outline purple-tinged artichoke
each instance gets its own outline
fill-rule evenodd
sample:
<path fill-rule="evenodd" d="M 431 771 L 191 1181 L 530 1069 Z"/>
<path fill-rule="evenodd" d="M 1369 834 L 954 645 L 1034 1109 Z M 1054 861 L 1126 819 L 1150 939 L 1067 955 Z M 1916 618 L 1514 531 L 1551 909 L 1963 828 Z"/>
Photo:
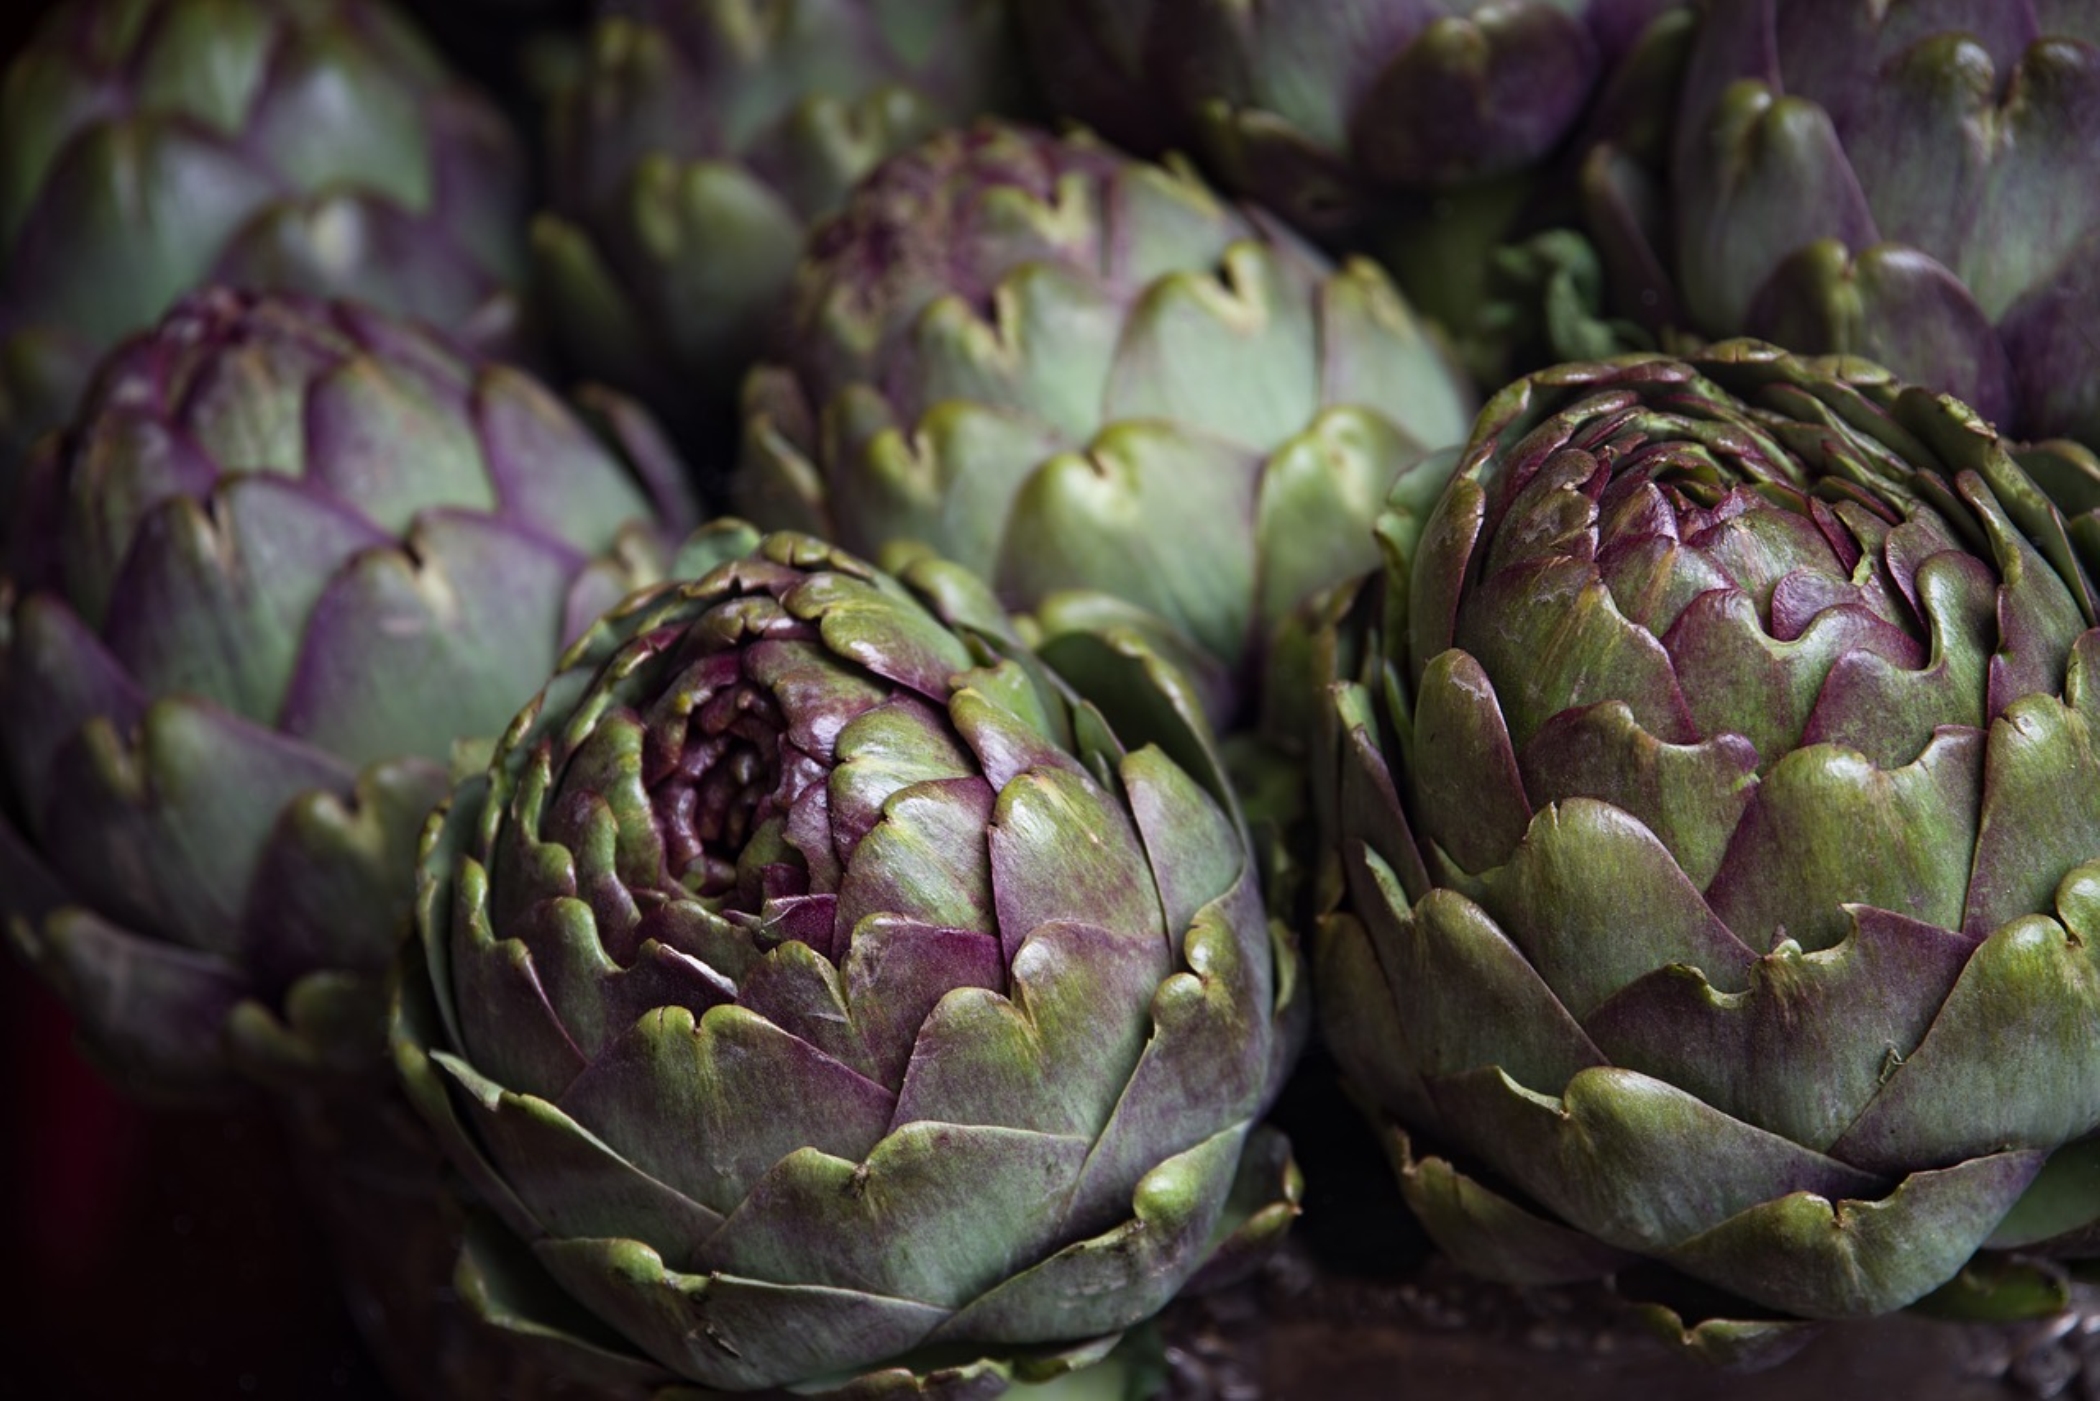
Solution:
<path fill-rule="evenodd" d="M 1785 1316 L 1844 1319 L 1901 1308 L 1950 1284 L 1980 1250 L 2070 1250 L 2100 1211 L 2088 1136 L 2100 1121 L 2100 645 L 2094 563 L 1992 431 L 1958 401 L 1902 387 L 1865 362 L 1811 362 L 1738 341 L 1689 363 L 1653 357 L 1557 368 L 1516 384 L 1493 400 L 1392 593 L 1362 682 L 1334 688 L 1340 764 L 1329 800 L 1350 899 L 1320 933 L 1317 985 L 1328 1043 L 1390 1134 L 1409 1201 L 1451 1256 L 1480 1272 L 1527 1283 L 1585 1278 L 1654 1260 Z M 1722 1350 L 1747 1336 L 1726 1327 L 1698 1339 Z"/>
<path fill-rule="evenodd" d="M 577 1363 L 630 1382 L 641 1366 L 724 1390 L 855 1381 L 884 1396 L 954 1386 L 970 1396 L 1089 1360 L 1196 1277 L 1240 1266 L 1295 1215 L 1296 1177 L 1279 1135 L 1257 1126 L 1296 1049 L 1305 1004 L 1289 939 L 1266 919 L 1248 848 L 1198 718 L 1161 710 L 1156 741 L 1129 748 L 1015 642 L 981 583 L 926 555 L 892 578 L 810 537 L 722 528 L 693 542 L 679 569 L 693 579 L 637 595 L 595 627 L 426 834 L 413 945 L 396 1006 L 395 1049 L 407 1086 L 476 1190 L 568 1295 L 627 1341 L 626 1355 L 577 1333 Z M 490 1317 L 544 1340 L 560 1327 L 472 1237 L 460 1273 Z"/>
<path fill-rule="evenodd" d="M 668 421 L 718 432 L 732 420 L 738 377 L 763 348 L 811 224 L 839 208 L 852 185 L 879 161 L 951 124 L 1015 105 L 1017 95 L 1005 0 L 602 0 L 583 70 L 556 102 L 550 123 L 550 211 L 535 225 L 534 247 L 564 344 L 579 371 L 642 396 Z"/>
<path fill-rule="evenodd" d="M 2020 437 L 2069 436 L 2100 447 L 2100 360 L 2090 328 L 2100 311 L 2100 9 L 2040 0 L 1963 0 L 1936 4 L 1845 0 L 1714 0 L 1691 54 L 1665 186 L 1606 152 L 1588 171 L 1592 223 L 1622 282 L 1623 311 L 1652 321 L 1675 312 L 1683 329 L 1709 336 L 1757 335 L 1805 353 L 1840 352 L 1873 358 L 1909 381 L 1956 395 L 2005 432 Z"/>
<path fill-rule="evenodd" d="M 1316 5 L 1249 0 L 1015 0 L 1039 82 L 1053 106 L 1137 153 L 1187 149 L 1225 189 L 1263 203 L 1308 232 L 1361 236 L 1367 225 L 1397 220 L 1402 241 L 1393 266 L 1410 293 L 1442 313 L 1440 279 L 1477 284 L 1484 243 L 1499 239 L 1524 196 L 1523 183 L 1546 165 L 1585 120 L 1612 67 L 1633 50 L 1648 24 L 1683 0 L 1330 0 Z"/>
<path fill-rule="evenodd" d="M 121 337 L 151 325 L 184 292 L 211 282 L 365 299 L 391 311 L 416 314 L 486 348 L 508 348 L 519 329 L 514 285 L 524 266 L 524 157 L 502 116 L 481 96 L 448 74 L 437 57 L 384 0 L 69 0 L 51 13 L 0 84 L 0 222 L 0 459 L 68 419 L 93 367 Z M 0 498 L 15 470 L 0 460 Z"/>
<path fill-rule="evenodd" d="M 373 1061 L 383 1044 L 375 997 L 409 914 L 415 844 L 425 814 L 446 791 L 448 757 L 457 741 L 492 738 L 594 616 L 661 570 L 665 529 L 687 522 L 674 464 L 637 454 L 645 482 L 526 374 L 476 359 L 434 333 L 354 305 L 214 290 L 186 299 L 154 330 L 126 342 L 107 360 L 67 434 L 45 440 L 24 481 L 0 634 L 0 873 L 16 941 L 71 1005 L 89 1052 L 134 1090 L 202 1094 L 228 1085 L 231 1057 L 287 1068 Z"/>
<path fill-rule="evenodd" d="M 990 579 L 1010 606 L 1036 612 L 1050 634 L 1132 613 L 1157 637 L 1181 637 L 1217 676 L 1220 717 L 1244 722 L 1272 627 L 1306 597 L 1376 563 L 1371 525 L 1390 483 L 1427 454 L 1462 440 L 1472 405 L 1470 388 L 1381 273 L 1361 259 L 1337 268 L 1259 211 L 1224 203 L 1182 168 L 1134 161 L 1090 140 L 989 122 L 941 137 L 884 165 L 816 236 L 797 283 L 781 364 L 760 368 L 747 385 L 742 501 L 758 523 L 805 529 L 872 556 L 898 541 L 919 541 Z"/>

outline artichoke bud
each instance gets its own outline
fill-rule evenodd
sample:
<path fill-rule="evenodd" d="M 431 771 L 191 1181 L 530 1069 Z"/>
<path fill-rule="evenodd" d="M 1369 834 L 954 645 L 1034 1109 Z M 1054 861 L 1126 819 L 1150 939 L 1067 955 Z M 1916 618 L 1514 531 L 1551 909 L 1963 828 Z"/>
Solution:
<path fill-rule="evenodd" d="M 1159 743 L 1128 743 L 1025 650 L 981 583 L 923 551 L 897 553 L 893 577 L 809 536 L 718 531 L 705 574 L 636 595 L 600 622 L 425 836 L 413 955 L 395 1009 L 396 1062 L 454 1161 L 558 1285 L 666 1375 L 734 1390 L 850 1377 L 874 1367 L 978 1355 L 1003 1373 L 1075 1365 L 1160 1307 L 1203 1267 L 1270 1242 L 1295 1210 L 1296 1170 L 1260 1120 L 1298 1045 L 1302 1007 L 1230 803 L 1167 750 L 1206 755 L 1204 734 L 1155 719 Z M 546 1334 L 557 1326 L 508 1300 L 491 1317 Z"/>
<path fill-rule="evenodd" d="M 736 377 L 769 338 L 771 315 L 793 274 L 796 253 L 811 228 L 836 210 L 854 183 L 885 158 L 941 126 L 1012 105 L 1019 100 L 1003 2 L 947 0 L 904 6 L 865 0 L 649 0 L 599 7 L 584 68 L 553 104 L 549 130 L 552 225 L 539 234 L 534 249 L 571 355 L 593 375 L 643 397 L 685 436 L 717 436 L 732 416 Z"/>
<path fill-rule="evenodd" d="M 1341 834 L 1348 910 L 1323 932 L 1323 1015 L 1348 1070 L 1396 1124 L 1434 1139 L 1400 1154 L 1410 1200 L 1458 1257 L 1514 1280 L 1603 1274 L 1645 1256 L 1785 1315 L 1846 1318 L 1898 1309 L 1942 1288 L 1983 1248 L 2084 1250 L 2100 1201 L 2069 1172 L 2038 1179 L 2053 1152 L 2100 1127 L 2099 975 L 2085 894 L 2100 860 L 2100 720 L 2091 686 L 2100 654 L 2090 557 L 2049 499 L 1979 414 L 1858 360 L 1801 360 L 1754 342 L 1727 342 L 1689 363 L 1650 356 L 1559 367 L 1518 383 L 1491 403 L 1407 562 L 1412 577 L 1382 629 L 1387 668 L 1409 684 L 1338 691 L 1328 818 Z M 2049 1204 L 2013 1209 L 2043 1179 Z"/>
<path fill-rule="evenodd" d="M 1017 12 L 1040 81 L 1058 110 L 1094 125 L 1126 148 L 1147 154 L 1193 145 L 1209 171 L 1235 193 L 1258 200 L 1304 228 L 1337 233 L 1357 232 L 1403 197 L 1448 190 L 1540 168 L 1589 111 L 1604 74 L 1632 51 L 1648 22 L 1677 6 L 1673 0 L 1547 2 L 1498 0 L 1427 6 L 1396 0 L 1261 10 L 1219 0 L 1152 0 L 1108 6 L 1059 0 L 1021 0 Z"/>
<path fill-rule="evenodd" d="M 72 1004 L 89 1050 L 134 1088 L 169 1095 L 226 1091 L 234 1061 L 369 1072 L 379 1044 L 378 985 L 406 917 L 416 831 L 445 788 L 445 761 L 456 745 L 493 734 L 591 617 L 664 569 L 668 528 L 691 522 L 682 482 L 631 408 L 605 408 L 638 459 L 624 462 L 530 376 L 485 362 L 439 334 L 352 304 L 214 290 L 188 297 L 153 331 L 127 342 L 105 363 L 77 422 L 35 455 L 19 501 L 8 567 L 18 586 L 0 635 L 0 802 L 57 905 L 23 935 L 33 959 Z M 294 1017 L 328 1035 L 357 1024 L 363 1036 L 274 1055 L 302 1040 Z M 340 1010 L 336 993 L 362 979 L 364 1020 Z"/>
<path fill-rule="evenodd" d="M 1653 248 L 1674 242 L 1675 269 L 1663 268 L 1631 239 L 1623 210 L 1599 209 L 1599 230 L 1628 292 L 1672 277 L 1684 292 L 1683 326 L 1708 337 L 1755 335 L 1807 353 L 1846 349 L 1882 360 L 1909 382 L 1954 394 L 2014 437 L 2066 436 L 2100 443 L 2089 328 L 2100 289 L 2100 206 L 2091 177 L 2100 31 L 2092 10 L 2055 6 L 2034 22 L 2004 26 L 1995 7 L 1957 4 L 1931 15 L 1863 0 L 1729 0 L 1706 7 L 1686 65 L 1664 200 Z"/>
<path fill-rule="evenodd" d="M 1265 215 L 1224 202 L 1185 169 L 1130 160 L 1081 133 L 1063 138 L 989 122 L 942 135 L 884 165 L 815 237 L 796 282 L 779 364 L 759 369 L 747 386 L 743 502 L 763 525 L 805 524 L 871 555 L 897 540 L 927 544 L 991 579 L 1008 606 L 1034 613 L 1047 646 L 1059 631 L 1105 619 L 1188 663 L 1221 729 L 1259 720 L 1258 682 L 1274 631 L 1309 597 L 1376 563 L 1371 524 L 1392 481 L 1464 434 L 1471 389 L 1382 273 L 1362 260 L 1338 268 Z"/>
<path fill-rule="evenodd" d="M 0 396 L 0 489 L 16 474 L 14 458 L 35 435 L 66 423 L 97 362 L 120 338 L 151 325 L 183 294 L 206 282 L 363 299 L 391 312 L 418 314 L 501 354 L 525 349 L 514 284 L 522 271 L 523 153 L 497 109 L 447 71 L 428 46 L 383 0 L 337 0 L 297 6 L 200 0 L 77 0 L 54 9 L 8 67 L 0 120 L 11 136 L 0 161 Z"/>

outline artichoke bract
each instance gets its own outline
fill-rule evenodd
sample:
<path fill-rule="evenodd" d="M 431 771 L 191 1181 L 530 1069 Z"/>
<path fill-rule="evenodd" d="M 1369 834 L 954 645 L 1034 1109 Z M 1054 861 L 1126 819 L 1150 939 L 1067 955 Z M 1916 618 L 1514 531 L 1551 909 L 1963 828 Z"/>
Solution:
<path fill-rule="evenodd" d="M 518 327 L 514 286 L 524 266 L 524 156 L 502 116 L 477 92 L 456 79 L 395 10 L 375 0 L 72 0 L 56 9 L 8 68 L 0 102 L 0 334 L 0 447 L 18 451 L 37 434 L 65 423 L 95 364 L 119 338 L 152 324 L 181 295 L 208 281 L 357 298 L 436 322 L 489 348 L 507 348 Z"/>
<path fill-rule="evenodd" d="M 1014 641 L 984 586 L 951 564 L 921 556 L 894 578 L 810 537 L 723 528 L 694 541 L 677 567 L 693 579 L 639 594 L 595 627 L 429 830 L 394 1036 L 403 1079 L 474 1188 L 568 1293 L 667 1373 L 729 1390 L 862 1377 L 877 1388 L 1040 1375 L 1092 1359 L 1199 1273 L 1244 1260 L 1295 1214 L 1296 1176 L 1279 1135 L 1257 1125 L 1297 1046 L 1304 1007 L 1288 939 L 1266 920 L 1244 837 L 1199 726 L 1129 749 Z M 562 1326 L 515 1297 L 471 1243 L 461 1269 L 492 1317 L 544 1339 Z"/>
<path fill-rule="evenodd" d="M 1824 1319 L 1892 1311 L 1942 1287 L 1981 1249 L 2056 1249 L 2100 1212 L 2083 1137 L 2100 1124 L 2100 648 L 2093 569 L 2046 500 L 1975 412 L 1859 362 L 1797 360 L 1758 342 L 1731 342 L 1690 363 L 1653 357 L 1557 368 L 1518 383 L 1491 401 L 1387 611 L 1365 680 L 1333 689 L 1340 767 L 1332 790 L 1350 899 L 1321 932 L 1316 980 L 1329 1045 L 1390 1129 L 1408 1199 L 1442 1245 L 1471 1268 L 1525 1283 L 1603 1275 L 1645 1257 L 1786 1315 Z"/>
<path fill-rule="evenodd" d="M 2089 7 L 1981 0 L 1926 6 L 1859 0 L 1721 0 L 1710 7 L 1694 47 L 1678 112 L 1667 197 L 1644 187 L 1638 171 L 1608 159 L 1590 174 L 1591 219 L 1608 255 L 1628 269 L 1643 269 L 1654 306 L 1680 306 L 1687 328 L 1708 336 L 1756 335 L 1803 352 L 1856 353 L 1886 365 L 1909 381 L 1951 393 L 2016 437 L 2071 436 L 2100 447 L 2100 363 L 2089 332 L 2100 306 L 2100 14 Z"/>
<path fill-rule="evenodd" d="M 134 1089 L 172 1094 L 225 1088 L 234 1045 L 268 1063 L 376 1059 L 383 1044 L 376 997 L 409 912 L 415 845 L 425 813 L 443 796 L 454 741 L 493 737 L 595 615 L 662 569 L 667 528 L 691 524 L 674 462 L 651 457 L 641 434 L 630 466 L 524 373 L 478 360 L 435 333 L 350 304 L 216 290 L 195 295 L 107 360 L 70 431 L 46 440 L 24 480 L 8 569 L 16 595 L 0 609 L 0 796 L 11 838 L 0 842 L 0 883 L 17 941 L 72 1006 L 88 1051 Z"/>
<path fill-rule="evenodd" d="M 1258 211 L 1225 204 L 1183 169 L 1131 160 L 1091 140 L 987 122 L 940 137 L 884 165 L 816 236 L 797 282 L 781 363 L 756 370 L 746 387 L 742 503 L 759 523 L 809 530 L 871 555 L 896 541 L 918 541 L 990 578 L 1010 606 L 1037 611 L 1054 634 L 1060 603 L 1078 593 L 1111 597 L 1241 679 L 1258 672 L 1269 631 L 1307 596 L 1376 563 L 1370 526 L 1389 483 L 1425 456 L 1464 438 L 1471 389 L 1379 271 L 1360 259 L 1338 269 Z"/>
<path fill-rule="evenodd" d="M 535 224 L 534 249 L 563 341 L 578 370 L 644 397 L 662 416 L 683 426 L 711 417 L 716 431 L 733 421 L 737 379 L 761 350 L 811 223 L 836 210 L 853 184 L 879 161 L 946 126 L 1013 105 L 1016 95 L 1004 0 L 608 0 L 600 5 L 583 69 L 554 105 L 549 128 L 550 211 Z"/>

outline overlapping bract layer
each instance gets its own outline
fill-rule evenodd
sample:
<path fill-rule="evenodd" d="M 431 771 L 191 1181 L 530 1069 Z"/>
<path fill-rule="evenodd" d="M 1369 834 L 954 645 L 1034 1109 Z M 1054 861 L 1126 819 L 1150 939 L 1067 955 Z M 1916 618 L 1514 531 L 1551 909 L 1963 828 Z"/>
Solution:
<path fill-rule="evenodd" d="M 756 371 L 746 391 L 745 502 L 759 522 L 805 528 L 870 554 L 904 539 L 929 545 L 992 579 L 1010 604 L 1051 615 L 1078 590 L 1109 596 L 1190 640 L 1229 672 L 1255 668 L 1271 626 L 1309 594 L 1375 562 L 1368 526 L 1390 481 L 1429 452 L 1463 437 L 1470 390 L 1380 273 L 1362 261 L 1337 269 L 1258 212 L 1225 204 L 1180 169 L 1132 161 L 1083 137 L 1060 138 L 989 122 L 936 140 L 885 165 L 818 236 L 798 281 L 783 365 Z"/>
<path fill-rule="evenodd" d="M 1016 99 L 1004 0 L 604 0 L 583 71 L 556 103 L 550 126 L 551 210 L 536 226 L 535 247 L 565 343 L 583 371 L 643 396 L 665 416 L 682 420 L 732 407 L 738 375 L 760 351 L 811 224 L 839 208 L 851 186 L 880 160 L 953 123 L 1012 106 Z"/>
<path fill-rule="evenodd" d="M 1864 354 L 1913 382 L 1957 395 L 2005 431 L 2023 437 L 2070 436 L 2100 447 L 2100 364 L 2089 333 L 2100 307 L 2100 11 L 2039 0 L 1980 0 L 1951 4 L 1854 0 L 1722 0 L 1710 7 L 1693 52 L 1677 118 L 1666 213 L 1644 233 L 1636 172 L 1607 165 L 1592 171 L 1593 214 L 1610 258 L 1656 282 L 1674 277 L 1688 327 L 1708 336 L 1758 335 L 1800 351 Z"/>
<path fill-rule="evenodd" d="M 513 286 L 523 266 L 523 156 L 505 121 L 485 99 L 453 77 L 391 7 L 377 0 L 68 0 L 9 65 L 0 103 L 0 333 L 0 451 L 18 452 L 38 433 L 65 423 L 97 360 L 121 337 L 152 324 L 179 296 L 207 281 L 357 298 L 395 312 L 416 314 L 489 347 L 505 346 L 517 327 Z"/>
<path fill-rule="evenodd" d="M 1583 1278 L 1647 1256 L 1789 1315 L 1852 1317 L 1902 1307 L 1946 1282 L 1982 1247 L 2030 1244 L 2100 1213 L 2090 1186 L 2072 1182 L 2047 1212 L 2015 1208 L 2053 1150 L 2100 1125 L 2100 755 L 2100 644 L 2092 574 L 2047 502 L 1987 427 L 1958 402 L 1899 387 L 1873 366 L 1802 361 L 1741 341 L 1691 365 L 1659 358 L 1559 368 L 1521 382 L 1493 400 L 1415 555 L 1404 620 L 1392 617 L 1371 686 L 1338 686 L 1340 823 L 1351 901 L 1322 934 L 1323 1017 L 1339 1057 L 1384 1114 L 1452 1159 L 1404 1152 L 1409 1199 L 1455 1256 L 1487 1272 L 1525 1280 Z"/>
<path fill-rule="evenodd" d="M 724 531 L 698 544 L 703 577 L 637 597 L 597 626 L 426 837 L 418 922 L 424 945 L 399 1006 L 395 1044 L 409 1087 L 470 1179 L 568 1291 L 664 1369 L 711 1386 L 742 1389 L 971 1358 L 1098 1354 L 1090 1345 L 1160 1308 L 1205 1262 L 1274 1235 L 1292 1215 L 1290 1169 L 1278 1139 L 1255 1126 L 1287 1067 L 1301 1010 L 1288 949 L 1274 942 L 1230 803 L 1151 746 L 1126 751 L 1025 653 L 997 639 L 1005 620 L 966 574 L 922 559 L 898 582 L 809 537 Z M 921 599 L 994 630 L 950 629 Z"/>
<path fill-rule="evenodd" d="M 1644 27 L 1678 0 L 1342 0 L 1314 5 L 1253 3 L 1248 0 L 1016 0 L 1040 81 L 1057 107 L 1132 149 L 1147 153 L 1192 146 L 1226 188 L 1262 201 L 1304 229 L 1346 228 L 1398 192 L 1422 192 L 1482 182 L 1542 164 L 1572 134 L 1610 65 L 1634 46 Z"/>
<path fill-rule="evenodd" d="M 447 754 L 457 740 L 494 735 L 594 616 L 661 569 L 661 530 L 686 521 L 673 463 L 657 463 L 649 487 L 527 375 L 477 360 L 433 333 L 348 304 L 212 290 L 184 300 L 155 330 L 125 343 L 104 366 L 75 426 L 30 463 L 9 568 L 17 592 L 0 617 L 0 806 L 13 830 L 0 847 L 19 938 L 75 1009 L 91 1051 L 139 1088 L 196 1091 L 224 1080 L 227 1018 L 296 1059 L 301 1039 L 329 1040 L 334 995 L 386 969 L 409 907 L 414 844 L 424 813 L 443 795 Z M 348 1053 L 368 1059 L 380 1046 L 374 1002 L 371 1023 L 342 1028 Z"/>

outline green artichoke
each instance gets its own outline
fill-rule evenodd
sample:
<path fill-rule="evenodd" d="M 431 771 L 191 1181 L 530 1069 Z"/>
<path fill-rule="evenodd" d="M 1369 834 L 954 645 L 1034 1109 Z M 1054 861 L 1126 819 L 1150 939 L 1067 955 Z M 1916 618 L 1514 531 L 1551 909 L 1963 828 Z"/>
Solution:
<path fill-rule="evenodd" d="M 1051 634 L 1065 630 L 1059 614 L 1102 615 L 1074 594 L 1108 595 L 1161 636 L 1187 638 L 1222 676 L 1222 719 L 1242 719 L 1272 626 L 1310 594 L 1375 564 L 1370 526 L 1388 483 L 1427 453 L 1463 439 L 1471 390 L 1379 271 L 1361 260 L 1337 269 L 1258 211 L 1224 204 L 1181 168 L 1132 161 L 1083 137 L 1056 139 L 1024 128 L 988 123 L 943 136 L 886 164 L 818 234 L 798 279 L 781 364 L 760 368 L 747 384 L 742 501 L 759 523 L 809 530 L 871 555 L 896 541 L 918 541 L 990 578 L 1011 606 L 1038 611 Z"/>
<path fill-rule="evenodd" d="M 485 347 L 509 349 L 518 327 L 514 285 L 523 265 L 523 156 L 503 118 L 477 93 L 458 82 L 393 9 L 377 0 L 72 0 L 56 9 L 8 67 L 0 98 L 0 408 L 0 457 L 13 457 L 36 435 L 67 420 L 93 366 L 120 337 L 150 325 L 182 294 L 208 281 L 357 298 L 435 321 Z M 0 493 L 14 472 L 0 464 Z"/>
<path fill-rule="evenodd" d="M 425 813 L 444 795 L 454 741 L 493 736 L 595 614 L 661 570 L 664 528 L 689 522 L 675 464 L 636 454 L 647 484 L 527 375 L 478 360 L 433 333 L 351 304 L 215 290 L 193 296 L 107 360 L 73 427 L 31 460 L 8 567 L 16 592 L 0 608 L 0 896 L 17 942 L 72 1006 L 89 1052 L 138 1091 L 201 1094 L 227 1087 L 234 1058 L 296 1071 L 308 1060 L 374 1062 L 383 1044 L 376 977 L 388 967 L 410 907 L 415 844 Z"/>
<path fill-rule="evenodd" d="M 1692 51 L 1664 184 L 1643 178 L 1638 165 L 1601 152 L 1587 173 L 1592 225 L 1619 277 L 1628 313 L 1710 336 L 1757 335 L 1801 351 L 1863 354 L 1911 382 L 1950 392 L 2015 437 L 2069 436 L 2100 447 L 2100 358 L 2090 331 L 2100 300 L 2100 8 L 2032 0 L 1966 0 L 1929 4 L 1864 0 L 1714 0 Z"/>
<path fill-rule="evenodd" d="M 1562 367 L 1512 385 L 1485 409 L 1459 469 L 1392 583 L 1364 677 L 1333 688 L 1339 759 L 1330 798 L 1350 899 L 1321 930 L 1315 976 L 1328 1043 L 1391 1134 L 1408 1200 L 1443 1247 L 1469 1268 L 1524 1283 L 1584 1278 L 1650 1259 L 1786 1316 L 1844 1318 L 1898 1309 L 1949 1283 L 1980 1249 L 2045 1248 L 2100 1214 L 2089 1147 L 2068 1148 L 2100 1123 L 2100 692 L 2094 564 L 1993 432 L 1959 402 L 1901 386 L 1867 363 L 1803 361 L 1754 342 L 1731 342 L 1690 363 L 1653 357 Z"/>
<path fill-rule="evenodd" d="M 737 379 L 761 349 L 811 223 L 838 209 L 851 185 L 883 158 L 953 123 L 1012 106 L 1016 99 L 1004 0 L 603 0 L 582 71 L 555 103 L 549 127 L 551 210 L 534 225 L 534 249 L 564 344 L 580 371 L 642 396 L 671 422 L 719 429 L 733 421 Z"/>
<path fill-rule="evenodd" d="M 811 537 L 724 528 L 697 541 L 682 568 L 701 577 L 638 595 L 597 625 L 429 830 L 394 1035 L 405 1083 L 474 1187 L 568 1294 L 627 1340 L 626 1357 L 577 1333 L 577 1360 L 629 1379 L 642 1364 L 724 1390 L 858 1379 L 876 1390 L 1046 1374 L 1092 1358 L 1198 1274 L 1244 1260 L 1294 1215 L 1295 1174 L 1279 1136 L 1257 1126 L 1295 1051 L 1303 1021 L 1290 944 L 1265 918 L 1245 841 L 1196 719 L 1129 749 L 1014 641 L 982 585 L 952 565 L 920 556 L 894 579 Z M 460 1275 L 491 1316 L 544 1340 L 558 1325 L 472 1240 Z"/>

